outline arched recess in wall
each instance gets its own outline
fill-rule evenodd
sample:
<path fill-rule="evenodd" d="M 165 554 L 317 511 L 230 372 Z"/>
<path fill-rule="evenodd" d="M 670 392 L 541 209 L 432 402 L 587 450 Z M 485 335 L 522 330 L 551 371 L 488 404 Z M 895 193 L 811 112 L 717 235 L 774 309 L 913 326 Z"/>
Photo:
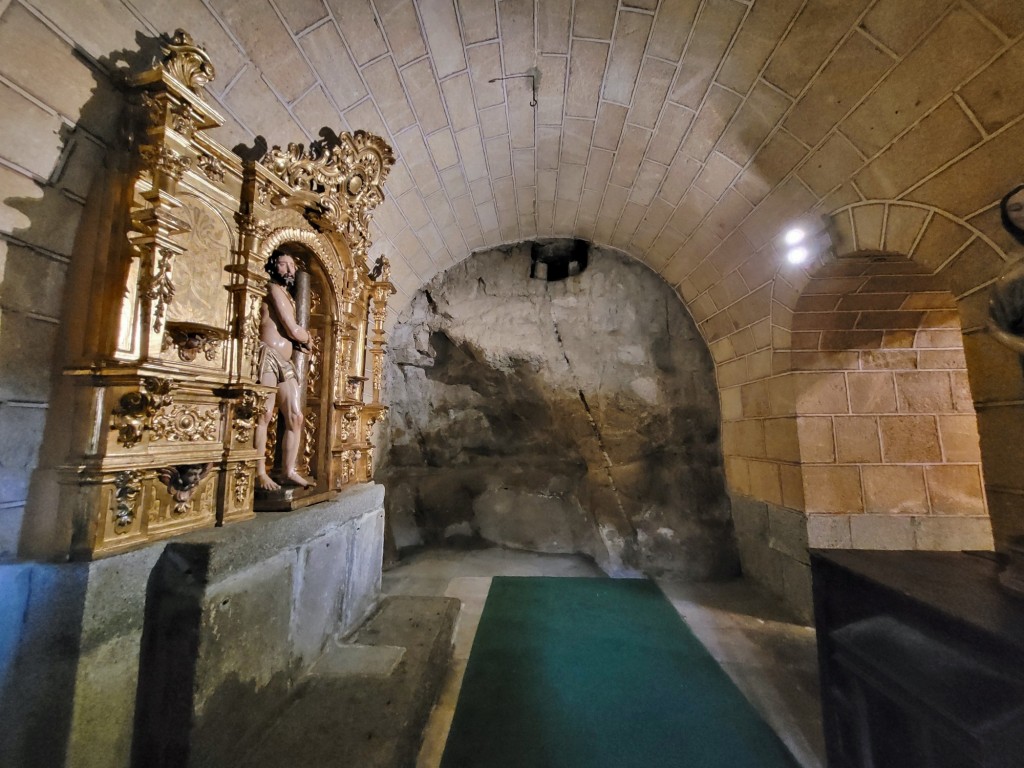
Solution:
<path fill-rule="evenodd" d="M 261 245 L 260 256 L 265 261 L 277 250 L 292 256 L 299 268 L 309 274 L 309 302 L 306 326 L 310 336 L 311 349 L 299 377 L 302 399 L 303 423 L 298 456 L 298 467 L 301 474 L 312 480 L 315 489 L 322 491 L 337 487 L 339 476 L 348 473 L 333 454 L 332 413 L 335 398 L 341 386 L 335 364 L 339 351 L 334 343 L 336 326 L 341 315 L 339 297 L 333 286 L 342 285 L 342 274 L 351 261 L 351 254 L 328 241 L 325 235 L 302 228 L 294 210 L 282 209 L 269 218 L 275 226 Z M 282 445 L 279 439 L 282 429 L 275 399 L 271 398 L 267 404 L 273 411 L 266 442 L 266 466 L 271 473 L 280 466 Z"/>
<path fill-rule="evenodd" d="M 897 273 L 895 254 L 906 260 L 902 269 L 919 273 L 918 282 L 932 280 L 932 287 L 948 290 L 954 300 L 962 336 L 964 359 L 980 437 L 981 459 L 991 524 L 997 543 L 1024 529 L 1024 520 L 1017 510 L 1024 494 L 1024 479 L 1020 478 L 1019 463 L 1012 456 L 1024 430 L 1024 381 L 1018 356 L 997 343 L 986 330 L 989 287 L 1006 269 L 1010 259 L 1000 245 L 978 229 L 942 210 L 919 204 L 888 201 L 868 201 L 840 208 L 832 214 L 837 260 L 823 269 L 836 269 L 849 262 L 852 255 L 888 256 L 886 270 Z M 808 286 L 826 274 L 813 268 L 783 275 L 782 290 L 776 290 L 772 316 L 777 338 L 788 342 L 775 348 L 775 373 L 796 373 L 801 340 L 796 313 L 807 307 Z M 913 349 L 919 354 L 933 329 L 918 328 L 925 335 Z M 908 294 L 905 300 L 913 303 L 925 300 Z M 813 478 L 803 477 L 805 488 Z M 889 369 L 893 376 L 899 376 L 899 370 Z M 838 280 L 855 276 L 834 275 Z M 804 435 L 798 437 L 803 450 Z M 798 393 L 793 389 L 794 407 Z"/>
<path fill-rule="evenodd" d="M 719 407 L 711 357 L 696 326 L 673 289 L 645 265 L 615 249 L 590 246 L 586 269 L 557 282 L 537 279 L 535 242 L 482 250 L 434 277 L 415 296 L 396 324 L 388 351 L 386 378 L 390 413 L 387 426 L 389 447 L 375 476 L 388 487 L 387 510 L 398 548 L 470 538 L 539 552 L 585 552 L 609 573 L 670 571 L 701 579 L 735 573 L 736 557 L 721 464 Z"/>

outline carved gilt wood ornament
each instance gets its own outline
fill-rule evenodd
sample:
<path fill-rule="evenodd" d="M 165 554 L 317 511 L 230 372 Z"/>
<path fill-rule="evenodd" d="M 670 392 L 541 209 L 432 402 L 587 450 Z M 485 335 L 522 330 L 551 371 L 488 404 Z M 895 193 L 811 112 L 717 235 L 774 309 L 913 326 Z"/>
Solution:
<path fill-rule="evenodd" d="M 320 229 L 340 233 L 358 261 L 364 264 L 370 244 L 369 227 L 371 213 L 384 199 L 382 184 L 394 160 L 391 148 L 383 139 L 360 130 L 353 134 L 344 133 L 338 136 L 325 129 L 323 139 L 312 143 L 307 151 L 301 144 L 289 144 L 286 150 L 275 146 L 261 161 L 289 185 L 291 191 L 275 197 L 276 204 L 302 207 L 306 212 L 311 222 Z"/>
<path fill-rule="evenodd" d="M 258 383 L 260 314 L 269 279 L 264 264 L 275 248 L 287 253 L 312 277 L 314 337 L 304 389 L 308 402 L 300 454 L 320 499 L 370 475 L 371 427 L 386 410 L 379 399 L 386 307 L 393 290 L 384 258 L 369 266 L 371 212 L 384 200 L 383 184 L 395 159 L 389 144 L 365 131 L 338 134 L 324 127 L 317 142 L 274 147 L 259 161 L 241 159 L 206 135 L 225 121 L 205 99 L 204 87 L 215 78 L 215 68 L 203 47 L 180 29 L 164 42 L 161 63 L 129 79 L 122 144 L 110 152 L 101 204 L 88 207 L 71 274 L 74 295 L 65 330 L 70 359 L 60 386 L 61 419 L 70 419 L 58 450 L 66 460 L 40 470 L 58 490 L 58 504 L 25 516 L 31 555 L 87 559 L 126 550 L 169 535 L 252 517 L 255 492 L 253 431 L 274 388 Z"/>

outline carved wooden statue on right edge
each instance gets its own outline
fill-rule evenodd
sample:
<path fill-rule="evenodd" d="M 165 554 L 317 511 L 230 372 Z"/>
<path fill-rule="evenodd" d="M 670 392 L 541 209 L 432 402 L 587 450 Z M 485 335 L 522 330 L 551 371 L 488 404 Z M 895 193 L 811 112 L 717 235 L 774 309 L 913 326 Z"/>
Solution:
<path fill-rule="evenodd" d="M 1021 259 L 999 279 L 992 290 L 989 308 L 990 319 L 989 331 L 996 340 L 1022 356 L 1022 366 L 1024 366 L 1024 259 Z M 1024 536 L 1018 536 L 1011 539 L 1006 548 L 1007 566 L 1000 572 L 999 580 L 1004 590 L 1024 598 Z M 999 205 L 1003 227 L 1018 243 L 1024 246 L 1024 185 L 1019 185 L 1004 196 Z"/>

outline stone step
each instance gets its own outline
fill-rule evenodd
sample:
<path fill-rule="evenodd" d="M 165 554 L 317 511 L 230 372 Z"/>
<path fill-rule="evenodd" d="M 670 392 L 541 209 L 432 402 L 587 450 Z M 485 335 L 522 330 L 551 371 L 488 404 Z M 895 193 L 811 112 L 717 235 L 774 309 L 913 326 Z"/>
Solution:
<path fill-rule="evenodd" d="M 336 643 L 313 665 L 278 718 L 236 764 L 237 768 L 254 768 L 271 765 L 277 768 L 307 768 L 337 765 L 364 768 L 402 768 L 414 766 L 426 720 L 441 687 L 451 654 L 453 630 L 461 603 L 454 598 L 392 596 L 383 600 L 378 611 L 348 641 Z"/>

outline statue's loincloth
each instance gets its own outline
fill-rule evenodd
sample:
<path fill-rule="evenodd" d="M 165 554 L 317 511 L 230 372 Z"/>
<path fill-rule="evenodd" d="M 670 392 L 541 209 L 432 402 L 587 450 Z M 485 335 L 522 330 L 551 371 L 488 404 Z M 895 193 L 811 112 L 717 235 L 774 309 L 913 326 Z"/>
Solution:
<path fill-rule="evenodd" d="M 291 361 L 280 356 L 275 349 L 260 341 L 259 348 L 258 371 L 258 379 L 262 382 L 266 373 L 273 373 L 278 384 L 290 378 L 297 379 L 296 369 Z"/>

